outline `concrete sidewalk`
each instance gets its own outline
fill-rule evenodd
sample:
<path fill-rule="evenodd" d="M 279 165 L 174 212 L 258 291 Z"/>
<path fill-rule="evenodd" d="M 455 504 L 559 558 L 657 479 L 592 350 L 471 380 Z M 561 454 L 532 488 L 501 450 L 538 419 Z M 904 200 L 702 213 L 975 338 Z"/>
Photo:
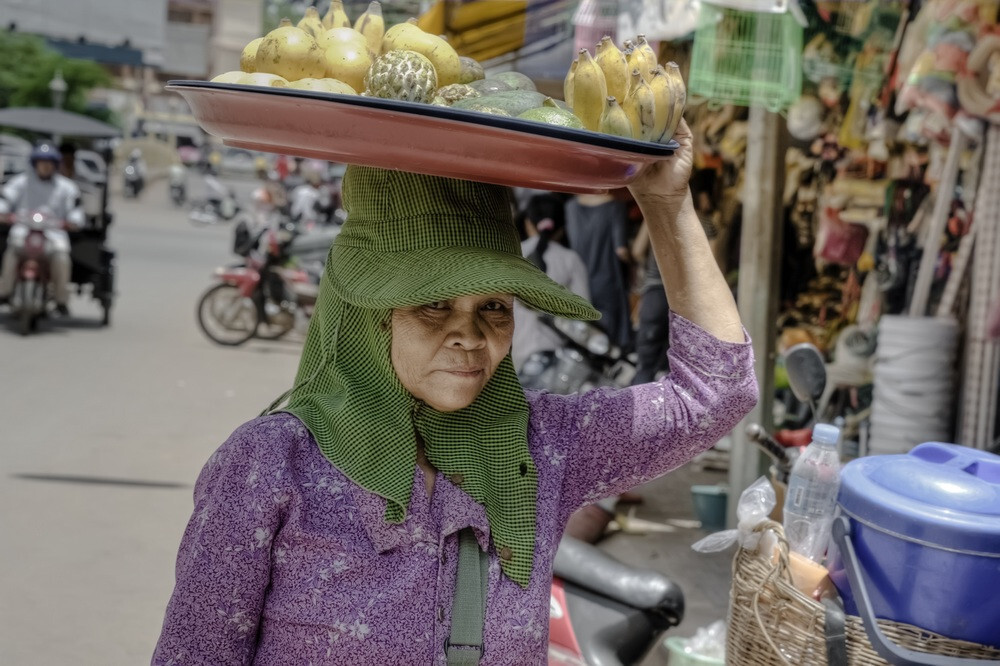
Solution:
<path fill-rule="evenodd" d="M 627 510 L 630 517 L 659 524 L 657 530 L 638 535 L 630 531 L 613 533 L 600 542 L 599 546 L 624 562 L 665 573 L 679 583 L 685 594 L 686 612 L 682 624 L 665 635 L 691 637 L 701 627 L 726 618 L 731 582 L 731 565 L 735 550 L 705 555 L 694 551 L 689 547 L 710 532 L 702 531 L 696 516 L 690 488 L 694 485 L 726 484 L 725 455 L 714 450 L 692 462 L 659 479 L 637 489 L 643 496 L 643 503 Z M 667 664 L 666 652 L 658 645 L 643 662 L 643 666 L 662 666 Z"/>

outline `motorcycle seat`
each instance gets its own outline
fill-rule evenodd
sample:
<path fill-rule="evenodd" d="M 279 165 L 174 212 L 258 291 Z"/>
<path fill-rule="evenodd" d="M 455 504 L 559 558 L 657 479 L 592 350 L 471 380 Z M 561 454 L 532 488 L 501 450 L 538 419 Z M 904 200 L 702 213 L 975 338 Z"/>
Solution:
<path fill-rule="evenodd" d="M 577 586 L 635 609 L 661 612 L 675 618 L 678 623 L 683 614 L 684 602 L 683 592 L 678 584 L 662 573 L 630 566 L 614 558 L 595 546 L 569 536 L 563 536 L 555 556 L 553 574 Z"/>

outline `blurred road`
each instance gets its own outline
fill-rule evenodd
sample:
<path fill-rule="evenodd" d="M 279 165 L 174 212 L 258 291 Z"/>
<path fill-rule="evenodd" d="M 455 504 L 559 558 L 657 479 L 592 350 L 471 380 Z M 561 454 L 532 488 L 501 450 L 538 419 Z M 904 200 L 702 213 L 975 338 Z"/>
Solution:
<path fill-rule="evenodd" d="M 239 424 L 257 414 L 291 384 L 302 339 L 252 343 L 237 349 L 218 347 L 199 331 L 193 312 L 215 266 L 230 261 L 231 226 L 196 228 L 168 201 L 162 181 L 147 189 L 138 201 L 112 200 L 115 219 L 109 238 L 118 253 L 117 296 L 109 329 L 99 328 L 99 308 L 88 297 L 71 300 L 72 320 L 42 322 L 40 334 L 21 339 L 4 313 L 0 318 L 0 581 L 0 664 L 19 666 L 58 664 L 105 666 L 149 663 L 173 580 L 173 563 L 180 537 L 192 507 L 191 489 L 202 464 Z M 252 182 L 233 183 L 245 201 Z"/>

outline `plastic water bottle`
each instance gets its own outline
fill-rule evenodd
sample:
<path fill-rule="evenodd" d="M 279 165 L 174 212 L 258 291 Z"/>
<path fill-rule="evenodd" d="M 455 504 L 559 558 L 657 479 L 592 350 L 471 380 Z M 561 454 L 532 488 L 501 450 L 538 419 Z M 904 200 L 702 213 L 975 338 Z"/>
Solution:
<path fill-rule="evenodd" d="M 840 463 L 837 448 L 839 429 L 828 424 L 817 424 L 814 428 L 811 442 L 796 461 L 790 474 L 783 512 L 785 533 L 791 550 L 821 564 L 830 540 L 840 482 Z"/>

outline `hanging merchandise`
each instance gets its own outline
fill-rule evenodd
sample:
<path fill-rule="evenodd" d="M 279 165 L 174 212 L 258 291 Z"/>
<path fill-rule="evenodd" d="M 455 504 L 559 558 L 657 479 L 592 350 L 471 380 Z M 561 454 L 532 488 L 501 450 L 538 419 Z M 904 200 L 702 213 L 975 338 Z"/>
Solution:
<path fill-rule="evenodd" d="M 690 94 L 700 96 L 715 104 L 730 104 L 762 107 L 775 112 L 786 110 L 801 95 L 802 73 L 801 61 L 803 28 L 795 12 L 787 11 L 786 3 L 752 3 L 747 0 L 739 0 L 739 7 L 767 5 L 768 11 L 748 11 L 730 8 L 731 0 L 727 0 L 726 6 L 703 3 L 694 40 L 689 84 Z M 772 11 L 778 5 L 783 11 Z"/>
<path fill-rule="evenodd" d="M 627 35 L 642 33 L 651 41 L 671 41 L 684 39 L 695 30 L 702 0 L 618 0 L 619 8 L 616 27 L 618 34 Z"/>
<path fill-rule="evenodd" d="M 616 41 L 617 17 L 620 10 L 620 0 L 582 0 L 575 13 L 572 20 L 574 27 L 574 54 L 585 48 L 592 51 L 605 35 Z M 640 31 L 631 31 L 623 34 L 636 34 Z"/>

